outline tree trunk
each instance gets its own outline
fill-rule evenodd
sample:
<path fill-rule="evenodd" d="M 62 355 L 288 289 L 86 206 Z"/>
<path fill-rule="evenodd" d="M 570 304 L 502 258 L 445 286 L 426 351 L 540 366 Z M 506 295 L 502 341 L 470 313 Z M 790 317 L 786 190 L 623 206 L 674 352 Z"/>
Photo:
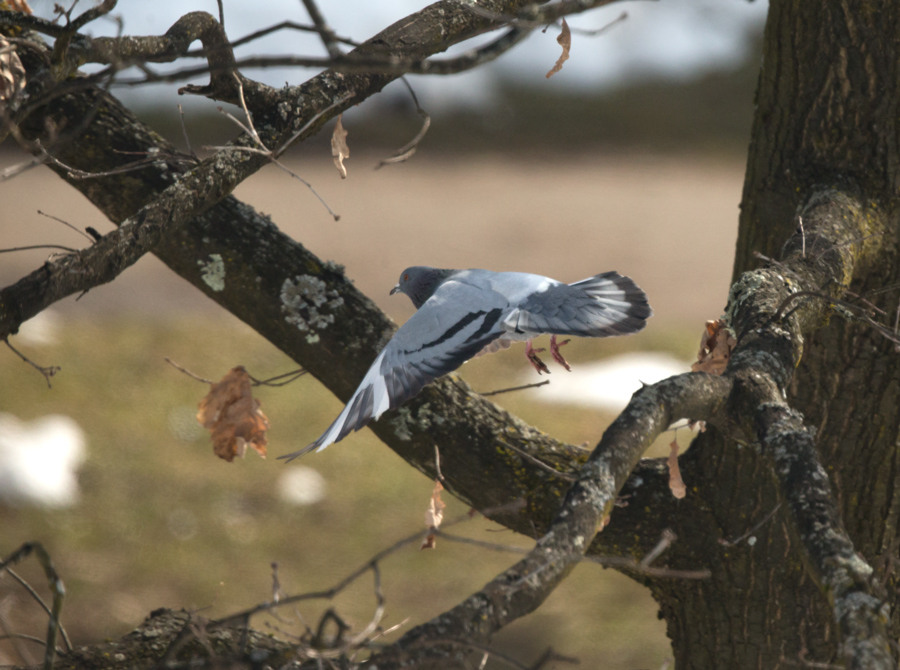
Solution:
<path fill-rule="evenodd" d="M 884 310 L 892 323 L 898 308 L 897 220 L 898 204 L 898 125 L 900 98 L 896 45 L 900 30 L 900 9 L 895 2 L 873 3 L 856 0 L 809 3 L 771 1 L 742 206 L 734 278 L 762 264 L 754 252 L 778 259 L 781 247 L 798 228 L 798 208 L 822 185 L 852 193 L 888 223 L 884 235 L 872 226 L 872 238 L 858 240 L 858 245 L 880 244 L 877 262 L 856 269 L 851 289 Z M 769 468 L 754 446 L 736 444 L 709 430 L 695 440 L 681 467 L 694 498 L 677 523 L 679 563 L 709 566 L 714 576 L 706 582 L 657 582 L 650 585 L 668 625 L 678 668 L 776 668 L 838 662 L 838 642 L 832 606 L 808 575 L 782 506 L 764 521 L 779 503 Z M 806 424 L 817 428 L 817 448 L 841 507 L 845 526 L 857 549 L 876 569 L 875 580 L 883 583 L 892 607 L 892 638 L 900 634 L 897 606 L 897 530 L 899 509 L 900 359 L 892 344 L 867 325 L 851 321 L 837 311 L 829 324 L 806 339 L 803 358 L 790 387 L 788 403 L 804 414 Z M 806 253 L 816 255 L 816 237 L 806 239 Z"/>

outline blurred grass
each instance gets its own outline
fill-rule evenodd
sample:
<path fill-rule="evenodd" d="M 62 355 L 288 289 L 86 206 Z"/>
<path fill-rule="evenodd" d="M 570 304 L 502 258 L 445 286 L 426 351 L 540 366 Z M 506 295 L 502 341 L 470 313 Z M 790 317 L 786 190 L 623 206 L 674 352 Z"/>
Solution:
<path fill-rule="evenodd" d="M 268 460 L 252 454 L 232 465 L 213 457 L 209 437 L 193 423 L 197 403 L 209 388 L 164 363 L 167 356 L 201 376 L 217 380 L 234 365 L 243 364 L 256 378 L 269 378 L 297 366 L 251 330 L 224 318 L 199 317 L 171 322 L 137 318 L 65 321 L 56 345 L 36 347 L 13 343 L 35 361 L 63 367 L 49 391 L 42 377 L 8 351 L 0 355 L 0 409 L 27 421 L 52 412 L 72 416 L 87 433 L 89 457 L 80 472 L 81 502 L 67 510 L 0 508 L 3 533 L 0 551 L 5 556 L 24 541 L 44 542 L 68 588 L 63 620 L 77 644 L 123 635 L 157 607 L 200 609 L 205 617 L 221 616 L 272 598 L 270 562 L 278 561 L 282 586 L 290 594 L 330 587 L 377 552 L 420 528 L 433 483 L 401 461 L 366 429 L 322 453 L 306 457 L 301 464 L 317 469 L 328 482 L 328 497 L 313 505 L 295 508 L 277 498 L 277 480 L 286 467 L 273 457 L 297 449 L 317 437 L 342 407 L 316 380 L 306 376 L 284 388 L 257 388 L 254 392 L 271 422 Z M 503 631 L 496 643 L 527 663 L 551 644 L 558 652 L 579 657 L 583 667 L 659 667 L 670 650 L 655 605 L 646 590 L 610 570 L 584 564 L 537 612 Z M 388 609 L 385 627 L 409 619 L 400 632 L 451 607 L 514 561 L 517 556 L 439 540 L 437 550 L 421 552 L 414 544 L 388 558 L 382 566 Z M 496 400 L 537 427 L 570 442 L 595 444 L 611 417 L 590 409 L 545 405 L 534 401 L 539 389 L 497 396 Z M 634 349 L 663 350 L 688 360 L 695 352 L 696 333 L 670 333 L 617 340 L 572 342 L 565 353 L 573 364 Z M 462 375 L 479 391 L 518 385 L 526 366 L 520 347 L 464 365 Z M 0 614 L 20 630 L 42 637 L 45 621 L 20 590 L 7 577 L 0 581 Z M 368 575 L 334 603 L 341 615 L 358 629 L 368 622 L 375 604 Z M 453 529 L 459 534 L 528 548 L 530 541 L 480 519 Z M 302 607 L 301 614 L 312 626 L 328 603 Z M 33 585 L 44 585 L 41 573 L 30 563 L 20 570 Z M 447 519 L 466 511 L 464 505 L 448 497 Z"/>

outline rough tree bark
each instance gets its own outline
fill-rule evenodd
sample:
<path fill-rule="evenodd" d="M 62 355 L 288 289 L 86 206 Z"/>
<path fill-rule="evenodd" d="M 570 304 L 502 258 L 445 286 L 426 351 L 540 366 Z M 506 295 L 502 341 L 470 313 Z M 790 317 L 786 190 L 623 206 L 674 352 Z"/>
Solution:
<path fill-rule="evenodd" d="M 529 556 L 453 610 L 408 634 L 373 660 L 379 666 L 458 667 L 462 653 L 445 639 L 460 636 L 478 644 L 511 620 L 537 607 L 584 552 L 642 557 L 668 528 L 681 538 L 666 555 L 669 568 L 709 568 L 712 578 L 698 583 L 631 574 L 651 589 L 667 622 L 678 668 L 774 668 L 845 661 L 854 668 L 896 668 L 889 643 L 900 633 L 896 571 L 900 484 L 900 359 L 892 343 L 840 302 L 852 290 L 892 315 L 897 311 L 897 285 L 898 135 L 900 96 L 895 45 L 900 34 L 900 9 L 888 2 L 876 10 L 865 0 L 801 3 L 773 0 L 768 21 L 728 316 L 739 342 L 726 374 L 681 376 L 639 392 L 591 455 L 552 440 L 484 400 L 451 374 L 372 426 L 381 439 L 415 467 L 433 476 L 433 444 L 439 444 L 450 491 L 482 510 L 523 498 L 526 506 L 497 513 L 496 520 L 522 533 L 546 533 Z M 193 167 L 163 160 L 141 171 L 82 181 L 60 166 L 54 168 L 122 227 L 79 257 L 47 265 L 0 293 L 0 337 L 14 333 L 21 321 L 67 293 L 111 280 L 132 259 L 148 251 L 305 366 L 342 399 L 347 400 L 393 326 L 333 265 L 322 262 L 227 192 L 266 161 L 236 150 Z M 26 141 L 44 137 L 48 127 L 82 129 L 52 149 L 70 167 L 95 172 L 126 163 L 123 152 L 173 149 L 100 90 L 86 87 L 49 100 L 14 119 Z M 300 87 L 276 91 L 242 80 L 247 102 L 267 146 L 276 146 L 320 112 L 305 137 L 342 109 L 378 91 L 404 68 L 393 66 L 389 74 L 325 72 Z M 451 1 L 438 3 L 370 40 L 360 52 L 424 57 L 488 28 L 493 20 Z M 709 423 L 681 461 L 689 496 L 676 503 L 669 494 L 664 463 L 638 460 L 653 436 L 682 415 Z M 189 44 L 174 38 L 181 29 L 218 45 L 209 19 L 189 14 L 154 52 L 159 60 L 170 59 Z M 335 325 L 314 328 L 307 307 L 288 304 L 285 291 L 302 284 L 327 301 Z M 234 102 L 238 90 L 226 56 L 209 86 L 191 90 Z M 197 264 L 212 253 L 226 259 L 225 289 L 206 285 Z M 510 445 L 578 478 L 574 487 L 519 456 Z M 106 41 L 82 52 L 107 63 L 123 56 Z M 203 198 L 186 203 L 178 187 L 211 179 Z M 632 496 L 598 535 L 617 494 Z M 496 14 L 514 14 L 525 2 L 493 4 Z M 22 53 L 32 74 L 42 70 L 41 58 Z M 308 320 L 302 332 L 283 317 Z M 753 252 L 778 260 L 765 264 Z"/>

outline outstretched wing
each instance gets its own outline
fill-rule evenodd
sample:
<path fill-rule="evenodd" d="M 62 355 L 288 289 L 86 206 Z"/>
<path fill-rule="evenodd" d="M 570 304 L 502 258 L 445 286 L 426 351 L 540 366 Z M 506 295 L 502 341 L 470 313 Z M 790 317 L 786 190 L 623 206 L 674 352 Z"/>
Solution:
<path fill-rule="evenodd" d="M 523 299 L 518 305 L 504 320 L 504 326 L 514 333 L 532 336 L 544 333 L 593 337 L 600 337 L 629 334 L 643 329 L 652 312 L 645 294 L 630 278 L 622 276 L 615 272 L 607 272 L 572 284 L 546 283 Z"/>
<path fill-rule="evenodd" d="M 290 460 L 315 449 L 320 451 L 366 425 L 373 418 L 377 419 L 383 412 L 396 407 L 415 395 L 432 380 L 456 369 L 505 331 L 501 323 L 511 308 L 507 300 L 497 292 L 455 281 L 446 281 L 396 333 L 371 366 L 360 385 L 342 412 L 321 437 L 300 451 L 280 457 Z"/>

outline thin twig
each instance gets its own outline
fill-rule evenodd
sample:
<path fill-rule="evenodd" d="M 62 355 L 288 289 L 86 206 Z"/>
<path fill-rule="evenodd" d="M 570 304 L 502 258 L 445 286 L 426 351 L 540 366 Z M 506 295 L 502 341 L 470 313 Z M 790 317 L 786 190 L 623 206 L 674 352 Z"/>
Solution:
<path fill-rule="evenodd" d="M 50 589 L 53 594 L 53 603 L 49 619 L 43 670 L 53 670 L 56 653 L 56 642 L 60 625 L 59 621 L 65 592 L 65 588 L 45 548 L 40 543 L 30 542 L 24 544 L 4 560 L 0 562 L 0 572 L 18 563 L 34 553 L 48 580 Z"/>
<path fill-rule="evenodd" d="M 164 357 L 164 360 L 178 370 L 187 375 L 198 381 L 209 384 L 215 383 L 211 380 L 203 378 L 190 371 L 176 363 L 168 357 Z"/>
<path fill-rule="evenodd" d="M 481 393 L 482 397 L 487 397 L 501 394 L 516 391 L 543 386 L 549 384 L 551 380 L 544 380 L 544 381 L 513 387 L 487 392 Z"/>
<path fill-rule="evenodd" d="M 801 257 L 804 258 L 806 257 L 806 239 L 803 224 L 802 216 L 798 215 L 798 219 L 801 236 Z"/>
<path fill-rule="evenodd" d="M 252 118 L 243 98 L 242 87 L 239 80 L 240 101 L 250 126 L 245 125 L 232 115 L 219 107 L 219 111 L 235 123 L 254 140 L 258 147 L 244 147 L 238 146 L 218 147 L 214 146 L 205 148 L 218 151 L 223 150 L 232 150 L 256 153 L 266 157 L 275 165 L 305 185 L 328 211 L 335 221 L 340 221 L 340 215 L 336 214 L 310 183 L 288 168 L 277 159 L 288 147 L 320 117 L 332 109 L 344 103 L 353 96 L 352 92 L 344 96 L 316 114 L 284 143 L 279 149 L 273 151 L 268 149 L 256 132 L 252 124 Z"/>
<path fill-rule="evenodd" d="M 192 148 L 186 127 L 185 121 L 185 117 L 183 109 L 181 104 L 177 105 L 179 111 L 182 131 L 186 144 L 188 150 L 190 154 L 195 160 L 199 162 L 199 158 Z"/>
<path fill-rule="evenodd" d="M 788 306 L 793 302 L 801 298 L 819 298 L 844 308 L 856 316 L 898 347 L 900 347 L 900 338 L 889 328 L 871 318 L 862 308 L 849 302 L 826 294 L 819 291 L 803 290 L 791 294 L 784 300 L 770 319 L 769 323 L 789 318 L 797 309 L 801 308 L 803 303 L 786 312 Z"/>
<path fill-rule="evenodd" d="M 52 616 L 51 609 L 30 584 L 13 570 L 7 566 L 6 572 L 25 589 L 40 606 L 48 616 Z M 60 631 L 67 650 L 72 651 L 72 645 L 68 635 L 64 627 L 60 624 Z M 43 644 L 44 641 L 34 637 Z"/>
<path fill-rule="evenodd" d="M 662 553 L 670 547 L 673 542 L 677 540 L 677 535 L 669 529 L 664 529 L 660 540 L 654 548 L 644 556 L 639 565 L 643 568 L 649 567 Z"/>
<path fill-rule="evenodd" d="M 442 530 L 437 529 L 433 531 L 435 536 L 453 542 L 474 546 L 493 551 L 523 554 L 528 553 L 529 549 L 474 539 L 447 533 Z"/>
<path fill-rule="evenodd" d="M 707 569 L 695 570 L 683 570 L 649 566 L 642 566 L 635 559 L 628 557 L 585 556 L 583 560 L 599 564 L 605 567 L 613 567 L 625 571 L 629 571 L 652 577 L 679 579 L 707 579 L 711 577 L 711 571 Z"/>
<path fill-rule="evenodd" d="M 590 37 L 594 37 L 602 35 L 616 25 L 630 18 L 627 12 L 623 11 L 617 18 L 599 28 L 595 29 L 570 28 L 571 33 Z"/>
<path fill-rule="evenodd" d="M 51 219 L 60 223 L 68 227 L 86 238 L 92 243 L 95 241 L 92 237 L 85 232 L 73 225 L 62 219 L 52 215 L 50 215 L 40 210 L 36 210 L 38 214 Z"/>
<path fill-rule="evenodd" d="M 414 155 L 420 142 L 426 134 L 431 124 L 431 118 L 420 105 L 416 94 L 406 77 L 400 77 L 400 79 L 407 89 L 411 96 L 416 107 L 416 111 L 423 119 L 423 123 L 417 135 L 408 143 L 396 151 L 393 156 L 382 160 L 374 169 L 379 169 L 385 165 L 394 164 L 406 161 Z"/>
<path fill-rule="evenodd" d="M 3 338 L 3 340 L 9 349 L 11 350 L 24 361 L 39 371 L 44 377 L 48 385 L 48 388 L 52 388 L 50 379 L 61 371 L 61 366 L 41 366 L 29 359 L 20 352 L 9 342 L 8 338 Z"/>
<path fill-rule="evenodd" d="M 763 517 L 763 519 L 742 535 L 730 541 L 723 538 L 717 541 L 724 546 L 735 546 L 745 539 L 752 535 L 761 527 L 771 519 L 783 504 L 780 501 L 772 510 Z"/>
<path fill-rule="evenodd" d="M 230 48 L 235 48 L 280 30 L 287 29 L 291 29 L 306 32 L 318 32 L 316 27 L 289 21 L 285 21 L 278 24 L 262 29 L 229 43 Z M 351 39 L 334 35 L 335 41 L 350 46 L 355 47 L 359 46 L 359 42 Z M 189 52 L 185 56 L 203 56 L 205 52 L 201 50 Z"/>
<path fill-rule="evenodd" d="M 377 563 L 406 546 L 421 541 L 423 531 L 419 531 L 403 538 L 377 553 L 361 566 L 330 588 L 322 591 L 309 592 L 283 598 L 277 603 L 263 603 L 212 622 L 215 626 L 248 619 L 258 613 L 265 612 L 275 608 L 302 601 L 311 600 L 332 599 L 367 572 Z M 517 500 L 510 503 L 480 511 L 482 515 L 488 518 L 492 515 L 515 511 L 521 509 L 524 504 L 523 500 Z M 448 528 L 471 519 L 472 516 L 468 512 L 442 524 L 444 528 Z"/>
<path fill-rule="evenodd" d="M 314 122 L 333 109 L 349 101 L 356 94 L 355 91 L 351 90 L 324 109 L 318 112 L 308 121 L 274 152 L 276 158 L 281 156 L 307 129 L 311 127 Z"/>
<path fill-rule="evenodd" d="M 576 476 L 558 471 L 548 464 L 509 443 L 499 442 L 502 446 L 511 450 L 529 462 L 537 466 L 555 476 L 566 481 L 573 482 L 577 480 Z"/>
<path fill-rule="evenodd" d="M 308 373 L 308 371 L 304 369 L 298 369 L 293 371 L 275 376 L 265 380 L 259 380 L 252 376 L 250 378 L 253 386 L 281 387 L 291 383 Z M 276 381 L 278 380 L 285 380 L 283 381 Z"/>
<path fill-rule="evenodd" d="M 251 386 L 261 386 L 278 387 L 286 385 L 294 381 L 308 372 L 303 369 L 298 369 L 293 371 L 275 376 L 265 380 L 259 380 L 252 376 L 248 375 L 251 381 Z M 198 381 L 209 384 L 215 384 L 213 380 L 203 378 L 178 364 L 168 357 L 164 357 L 164 360 L 178 370 Z"/>
<path fill-rule="evenodd" d="M 440 481 L 445 481 L 441 469 L 440 452 L 437 444 L 435 444 L 435 466 L 437 477 Z"/>
<path fill-rule="evenodd" d="M 48 153 L 37 139 L 34 144 L 45 160 L 65 170 L 70 178 L 77 180 L 101 178 L 137 171 L 163 161 L 170 160 L 176 163 L 192 163 L 197 160 L 195 156 L 188 157 L 172 153 L 153 152 L 146 155 L 142 158 L 110 170 L 99 172 L 87 172 L 67 165 Z"/>
<path fill-rule="evenodd" d="M 47 244 L 42 245 L 30 245 L 22 247 L 17 247 L 2 249 L 0 249 L 0 253 L 8 253 L 20 251 L 40 249 L 59 249 L 71 253 L 77 253 L 77 249 L 72 248 L 59 245 Z"/>
<path fill-rule="evenodd" d="M 337 39 L 333 30 L 329 27 L 314 0 L 302 0 L 305 7 L 309 15 L 315 26 L 316 31 L 319 35 L 329 55 L 333 59 L 338 59 L 344 55 L 337 45 Z"/>
<path fill-rule="evenodd" d="M 44 164 L 43 160 L 37 158 L 33 158 L 8 167 L 0 171 L 0 182 L 10 180 L 19 175 L 33 168 Z"/>

